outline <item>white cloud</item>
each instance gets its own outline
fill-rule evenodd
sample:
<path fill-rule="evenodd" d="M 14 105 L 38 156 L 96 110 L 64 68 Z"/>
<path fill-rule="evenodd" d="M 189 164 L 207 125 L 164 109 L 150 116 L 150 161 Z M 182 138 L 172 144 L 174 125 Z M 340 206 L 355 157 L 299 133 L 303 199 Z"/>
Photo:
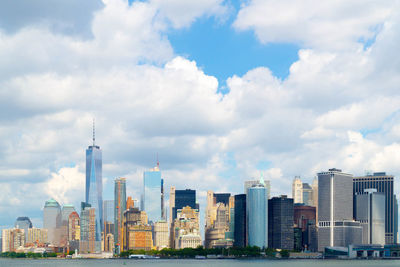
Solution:
<path fill-rule="evenodd" d="M 242 5 L 234 25 L 237 30 L 253 30 L 262 43 L 279 42 L 293 42 L 310 47 L 317 48 L 340 49 L 352 47 L 361 39 L 366 40 L 373 38 L 379 28 L 391 14 L 396 7 L 396 1 L 365 1 L 361 0 L 347 1 L 343 0 L 337 1 L 320 1 L 310 0 L 298 2 L 289 0 L 281 1 L 267 0 L 252 0 Z"/>

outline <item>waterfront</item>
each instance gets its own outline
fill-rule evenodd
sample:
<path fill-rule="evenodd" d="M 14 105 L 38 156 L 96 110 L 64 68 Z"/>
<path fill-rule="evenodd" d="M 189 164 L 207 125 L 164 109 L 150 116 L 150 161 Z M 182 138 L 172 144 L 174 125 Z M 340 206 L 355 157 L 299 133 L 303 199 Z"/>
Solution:
<path fill-rule="evenodd" d="M 330 267 L 342 267 L 349 266 L 353 267 L 380 266 L 388 267 L 399 266 L 400 261 L 394 260 L 256 260 L 176 260 L 132 260 L 124 259 L 106 260 L 84 259 L 71 260 L 57 259 L 48 259 L 44 260 L 40 259 L 36 260 L 24 259 L 0 259 L 0 267 L 43 266 L 71 267 L 92 266 L 100 267 L 105 266 L 141 266 L 156 267 L 161 266 L 165 267 L 182 266 L 215 267 L 228 267 L 251 266 L 262 266 L 291 267 L 295 265 L 298 267 L 315 267 L 319 266 Z"/>

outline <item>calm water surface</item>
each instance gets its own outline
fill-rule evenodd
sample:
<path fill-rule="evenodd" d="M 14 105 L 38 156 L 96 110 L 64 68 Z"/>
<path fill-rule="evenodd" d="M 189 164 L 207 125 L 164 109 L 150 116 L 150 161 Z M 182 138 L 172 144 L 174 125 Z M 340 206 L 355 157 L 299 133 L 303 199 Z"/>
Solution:
<path fill-rule="evenodd" d="M 392 260 L 325 260 L 119 260 L 94 260 L 81 259 L 73 260 L 39 260 L 17 259 L 0 259 L 0 267 L 34 266 L 33 267 L 41 266 L 74 267 L 78 267 L 85 266 L 92 267 L 133 266 L 162 267 L 182 266 L 183 267 L 189 266 L 206 267 L 216 266 L 217 267 L 236 267 L 243 266 L 250 267 L 254 266 L 305 267 L 323 266 L 326 267 L 342 267 L 346 266 L 357 267 L 379 266 L 390 267 L 395 266 L 400 267 L 400 261 Z"/>

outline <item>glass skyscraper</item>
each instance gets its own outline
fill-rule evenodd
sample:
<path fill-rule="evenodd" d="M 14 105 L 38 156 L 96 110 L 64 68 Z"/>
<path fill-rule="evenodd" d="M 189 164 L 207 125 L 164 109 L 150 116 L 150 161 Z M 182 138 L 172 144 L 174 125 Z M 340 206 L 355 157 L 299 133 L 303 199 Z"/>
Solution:
<path fill-rule="evenodd" d="M 95 210 L 95 229 L 96 227 L 95 240 L 97 241 L 101 241 L 101 234 L 103 226 L 103 212 L 102 189 L 102 152 L 99 146 L 95 146 L 95 138 L 93 133 L 93 145 L 88 147 L 86 151 L 86 203 L 90 204 Z"/>
<path fill-rule="evenodd" d="M 240 194 L 234 196 L 234 202 L 235 200 L 234 209 L 234 246 L 239 247 L 245 247 L 247 242 L 246 241 L 246 194 Z"/>
<path fill-rule="evenodd" d="M 248 244 L 250 246 L 257 246 L 261 248 L 268 248 L 268 195 L 267 188 L 263 185 L 263 181 L 260 181 L 260 183 L 251 187 L 247 189 L 247 198 L 246 202 L 247 206 L 247 210 Z"/>
<path fill-rule="evenodd" d="M 162 212 L 162 201 L 161 188 L 162 184 L 161 173 L 157 163 L 157 166 L 149 171 L 145 171 L 143 177 L 143 198 L 142 209 L 146 212 L 148 216 L 148 220 L 154 223 L 161 220 Z"/>

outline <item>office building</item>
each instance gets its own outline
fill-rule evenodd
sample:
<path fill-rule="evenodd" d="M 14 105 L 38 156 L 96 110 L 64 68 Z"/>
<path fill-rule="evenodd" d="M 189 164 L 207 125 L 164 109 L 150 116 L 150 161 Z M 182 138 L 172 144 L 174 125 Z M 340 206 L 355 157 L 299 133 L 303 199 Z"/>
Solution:
<path fill-rule="evenodd" d="M 114 232 L 114 236 L 115 248 L 119 251 L 118 249 L 122 246 L 123 242 L 123 219 L 124 213 L 126 209 L 126 178 L 117 178 L 116 180 L 115 178 L 114 189 L 114 202 L 115 206 L 114 211 L 114 225 L 115 229 Z"/>
<path fill-rule="evenodd" d="M 207 191 L 207 202 L 205 224 L 205 248 L 211 248 L 216 247 L 216 244 L 227 243 L 229 242 L 221 242 L 226 239 L 226 233 L 228 233 L 230 229 L 230 209 L 233 208 L 234 203 L 229 201 L 230 197 L 230 193 L 215 193 L 212 191 Z"/>
<path fill-rule="evenodd" d="M 115 217 L 114 213 L 115 205 L 114 200 L 104 200 L 103 203 L 103 219 L 104 223 L 109 222 L 113 223 L 114 225 Z"/>
<path fill-rule="evenodd" d="M 353 220 L 353 175 L 344 173 L 341 170 L 333 168 L 326 172 L 318 173 L 318 184 L 319 188 L 318 197 L 318 250 L 323 251 L 325 247 L 332 247 L 337 246 L 342 247 L 346 247 L 351 244 L 360 244 L 362 241 L 362 227 L 360 223 Z"/>
<path fill-rule="evenodd" d="M 369 189 L 372 188 L 376 189 L 378 193 L 383 193 L 385 196 L 385 240 L 386 244 L 392 244 L 397 242 L 397 228 L 398 222 L 395 218 L 395 206 L 394 183 L 394 178 L 392 175 L 388 175 L 384 172 L 377 172 L 370 175 L 362 176 L 358 177 L 354 177 L 353 182 L 353 196 L 355 200 L 357 194 L 363 194 L 365 189 Z"/>
<path fill-rule="evenodd" d="M 174 186 L 172 186 L 170 192 L 170 223 L 172 223 L 175 219 L 177 214 L 177 210 L 187 206 L 191 207 L 193 209 L 197 209 L 198 207 L 197 203 L 196 202 L 196 190 L 187 189 L 185 190 L 176 190 Z"/>
<path fill-rule="evenodd" d="M 114 235 L 111 233 L 109 233 L 105 235 L 104 247 L 104 251 L 109 252 L 114 252 L 115 244 L 114 239 Z"/>
<path fill-rule="evenodd" d="M 194 209 L 189 206 L 187 206 L 177 210 L 177 216 L 174 221 L 172 226 L 173 234 L 173 241 L 170 248 L 180 249 L 187 248 L 196 248 L 202 245 L 202 242 L 199 229 L 199 213 L 197 209 Z"/>
<path fill-rule="evenodd" d="M 301 229 L 301 249 L 304 250 L 317 251 L 317 245 L 316 241 L 317 239 L 316 232 L 316 207 L 308 206 L 301 204 L 294 204 L 294 227 Z"/>
<path fill-rule="evenodd" d="M 292 197 L 294 201 L 294 203 L 303 203 L 303 184 L 300 178 L 300 176 L 295 176 L 294 180 L 293 178 L 292 189 Z"/>
<path fill-rule="evenodd" d="M 28 230 L 26 244 L 33 244 L 38 246 L 42 246 L 48 243 L 48 231 L 47 229 L 35 228 L 29 228 Z"/>
<path fill-rule="evenodd" d="M 80 219 L 79 214 L 75 211 L 69 215 L 68 222 L 68 240 L 71 241 L 76 241 L 80 240 Z"/>
<path fill-rule="evenodd" d="M 292 184 L 292 197 L 294 201 L 295 204 L 304 204 L 308 206 L 312 206 L 316 207 L 317 206 L 317 202 L 318 192 L 317 193 L 318 188 L 318 184 L 316 178 L 311 185 L 307 183 L 303 183 L 300 177 L 301 176 L 295 176 L 295 177 Z"/>
<path fill-rule="evenodd" d="M 150 222 L 155 222 L 161 220 L 162 216 L 162 210 L 161 206 L 162 202 L 161 187 L 162 184 L 161 179 L 161 173 L 159 168 L 159 164 L 157 162 L 157 166 L 152 169 L 144 172 L 143 179 L 143 201 L 142 208 L 147 214 Z"/>
<path fill-rule="evenodd" d="M 124 244 L 123 249 L 126 250 L 150 250 L 153 248 L 153 244 L 152 227 L 145 222 L 142 221 L 144 211 L 141 211 L 137 208 L 133 208 L 124 212 L 124 233 L 123 240 Z"/>
<path fill-rule="evenodd" d="M 269 247 L 277 249 L 293 250 L 294 246 L 294 234 L 293 230 L 294 220 L 294 214 L 293 199 L 283 195 L 279 197 L 275 197 L 271 198 L 268 202 L 268 229 L 269 235 L 268 239 Z"/>
<path fill-rule="evenodd" d="M 268 248 L 268 193 L 261 176 L 260 183 L 251 187 L 247 189 L 247 197 L 246 201 L 247 207 L 247 223 L 248 231 L 247 229 L 248 245 L 251 246 L 257 246 L 261 248 Z"/>
<path fill-rule="evenodd" d="M 234 202 L 235 200 L 234 207 L 234 246 L 237 247 L 245 247 L 247 243 L 246 238 L 246 224 L 247 226 L 246 217 L 246 194 L 240 194 L 234 196 Z"/>
<path fill-rule="evenodd" d="M 258 185 L 260 183 L 260 179 L 256 179 L 252 180 L 249 180 L 244 182 L 244 194 L 247 194 L 248 187 L 249 188 L 253 187 L 251 186 Z M 268 199 L 272 198 L 271 197 L 271 188 L 270 181 L 263 178 L 262 180 L 263 182 L 264 187 L 267 189 Z"/>
<path fill-rule="evenodd" d="M 24 229 L 18 229 L 14 228 L 12 229 L 3 229 L 2 232 L 2 252 L 14 252 L 19 248 L 24 246 L 25 244 L 25 234 Z"/>
<path fill-rule="evenodd" d="M 102 183 L 102 152 L 99 146 L 95 145 L 95 133 L 94 122 L 93 125 L 93 144 L 86 149 L 86 195 L 85 202 L 90 204 L 91 208 L 95 209 L 96 218 L 95 223 L 95 242 L 101 242 L 101 237 L 103 230 L 103 203 L 102 194 L 103 190 Z"/>
<path fill-rule="evenodd" d="M 56 200 L 52 199 L 51 199 L 47 201 L 46 202 L 43 211 L 43 228 L 48 230 L 48 242 L 53 245 L 58 246 L 60 245 L 60 238 L 61 216 L 61 208 L 59 204 Z"/>
<path fill-rule="evenodd" d="M 96 213 L 96 209 L 91 207 L 86 206 L 81 212 L 80 221 L 80 234 L 81 234 L 80 238 L 79 247 L 80 253 L 101 253 L 101 240 L 99 241 L 97 240 L 96 235 L 97 227 L 96 229 L 97 218 Z"/>
<path fill-rule="evenodd" d="M 356 194 L 356 199 L 355 197 L 356 204 L 354 205 L 355 209 L 355 219 L 361 222 L 363 226 L 363 244 L 376 244 L 385 245 L 385 197 L 384 193 L 377 193 L 377 189 L 365 189 L 363 194 Z"/>
<path fill-rule="evenodd" d="M 161 249 L 169 247 L 169 235 L 168 224 L 166 221 L 162 220 L 162 221 L 155 222 L 153 227 L 154 245 L 157 250 L 162 250 Z"/>
<path fill-rule="evenodd" d="M 18 229 L 24 229 L 25 235 L 25 240 L 27 239 L 27 235 L 29 227 L 30 228 L 32 228 L 32 223 L 29 218 L 30 217 L 18 217 L 15 222 L 14 227 Z"/>

